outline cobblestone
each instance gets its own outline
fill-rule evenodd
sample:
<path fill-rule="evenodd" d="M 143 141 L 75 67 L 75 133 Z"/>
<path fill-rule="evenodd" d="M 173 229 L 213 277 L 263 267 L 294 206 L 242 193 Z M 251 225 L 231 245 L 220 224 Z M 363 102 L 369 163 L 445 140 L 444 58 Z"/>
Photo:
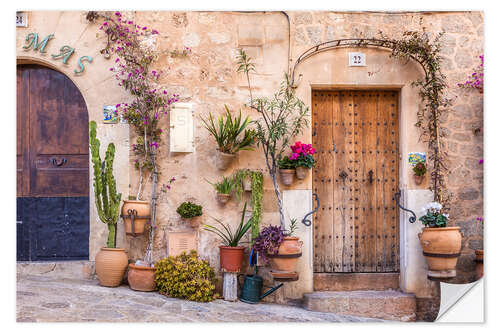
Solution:
<path fill-rule="evenodd" d="M 199 303 L 166 297 L 154 292 L 148 293 L 132 291 L 126 284 L 116 288 L 110 288 L 99 286 L 97 280 L 86 280 L 64 279 L 32 275 L 17 276 L 17 322 L 24 322 L 368 322 L 381 320 L 309 311 L 299 307 L 262 303 L 255 305 L 239 302 L 227 302 L 219 299 L 209 303 Z"/>

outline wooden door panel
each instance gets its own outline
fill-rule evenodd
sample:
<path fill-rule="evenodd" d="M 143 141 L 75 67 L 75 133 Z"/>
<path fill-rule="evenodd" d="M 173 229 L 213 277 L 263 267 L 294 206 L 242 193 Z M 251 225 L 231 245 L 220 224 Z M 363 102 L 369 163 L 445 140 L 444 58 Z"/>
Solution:
<path fill-rule="evenodd" d="M 321 206 L 315 221 L 314 233 L 315 251 L 314 271 L 319 272 L 390 272 L 399 270 L 399 234 L 397 212 L 392 197 L 398 186 L 398 93 L 390 91 L 314 91 L 312 99 L 313 105 L 313 133 L 322 134 L 312 139 L 319 151 L 317 163 L 313 171 L 314 190 L 320 196 Z M 332 161 L 321 151 L 328 146 L 330 132 L 335 148 Z M 331 129 L 326 126 L 330 108 L 332 112 Z M 333 179 L 331 185 L 327 182 L 329 174 Z M 330 206 L 334 207 L 331 215 L 328 210 Z M 329 253 L 332 244 L 334 253 Z"/>
<path fill-rule="evenodd" d="M 28 195 L 29 191 L 29 108 L 29 96 L 27 92 L 29 91 L 29 72 L 23 70 L 19 68 L 17 70 L 16 103 L 16 168 L 17 196 L 20 197 Z"/>

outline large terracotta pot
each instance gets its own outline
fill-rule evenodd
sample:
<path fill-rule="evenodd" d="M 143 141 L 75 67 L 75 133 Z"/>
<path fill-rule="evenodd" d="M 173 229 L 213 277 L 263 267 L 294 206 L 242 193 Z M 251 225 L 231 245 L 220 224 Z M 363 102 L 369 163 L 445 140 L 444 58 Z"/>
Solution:
<path fill-rule="evenodd" d="M 216 165 L 219 170 L 227 170 L 232 163 L 234 159 L 235 159 L 237 155 L 235 154 L 229 154 L 221 152 L 218 150 L 216 150 Z"/>
<path fill-rule="evenodd" d="M 229 201 L 231 197 L 230 194 L 218 193 L 217 194 L 217 200 L 219 203 L 224 205 L 225 204 Z"/>
<path fill-rule="evenodd" d="M 125 200 L 122 206 L 121 215 L 130 215 L 133 211 L 137 212 L 137 216 L 143 217 L 147 216 L 149 218 L 135 218 L 133 226 L 132 228 L 132 219 L 127 217 L 128 218 L 123 218 L 124 222 L 125 231 L 127 235 L 137 236 L 143 234 L 145 229 L 145 224 L 150 218 L 150 204 L 148 201 L 136 200 Z"/>
<path fill-rule="evenodd" d="M 460 227 L 431 228 L 426 227 L 422 229 L 422 233 L 418 234 L 423 251 L 423 253 L 426 258 L 429 269 L 428 272 L 428 277 L 437 278 L 450 278 L 456 276 L 456 266 L 458 258 L 460 255 L 462 237 L 460 233 Z"/>
<path fill-rule="evenodd" d="M 479 279 L 483 277 L 483 266 L 484 250 L 475 250 L 476 259 L 475 257 L 476 265 L 476 278 Z"/>
<path fill-rule="evenodd" d="M 421 185 L 425 176 L 426 175 L 422 175 L 420 176 L 416 174 L 413 175 L 413 176 L 415 184 L 417 185 Z"/>
<path fill-rule="evenodd" d="M 129 267 L 128 274 L 128 282 L 131 289 L 139 291 L 154 291 L 156 288 L 155 279 L 155 275 L 156 267 L 138 266 L 132 263 L 127 266 Z"/>
<path fill-rule="evenodd" d="M 232 247 L 228 246 L 223 246 L 219 246 L 220 252 L 220 266 L 223 271 L 228 272 L 240 272 L 242 264 L 244 251 L 245 247 L 241 246 Z"/>
<path fill-rule="evenodd" d="M 309 169 L 303 166 L 297 166 L 296 169 L 295 168 L 297 178 L 301 180 L 306 178 L 307 174 L 307 173 Z"/>
<path fill-rule="evenodd" d="M 96 271 L 100 285 L 108 287 L 116 287 L 121 284 L 128 262 L 128 257 L 123 248 L 109 248 L 103 247 L 97 254 L 95 260 Z"/>
<path fill-rule="evenodd" d="M 293 182 L 293 178 L 295 173 L 295 169 L 279 169 L 280 177 L 282 183 L 287 186 L 291 185 Z"/>
<path fill-rule="evenodd" d="M 300 241 L 298 237 L 284 237 L 284 238 L 278 249 L 278 254 L 265 254 L 270 260 L 271 270 L 279 272 L 295 272 L 297 263 L 302 254 L 301 251 L 302 241 Z"/>

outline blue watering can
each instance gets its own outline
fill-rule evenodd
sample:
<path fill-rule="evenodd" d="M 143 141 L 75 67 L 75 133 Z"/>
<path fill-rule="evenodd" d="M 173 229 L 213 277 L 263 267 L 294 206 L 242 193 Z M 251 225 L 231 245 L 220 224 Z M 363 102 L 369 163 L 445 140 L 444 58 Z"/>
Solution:
<path fill-rule="evenodd" d="M 265 294 L 260 295 L 262 289 L 263 283 L 263 278 L 257 275 L 257 253 L 254 253 L 254 250 L 252 248 L 250 255 L 249 262 L 250 260 L 250 267 L 255 266 L 255 271 L 253 275 L 245 275 L 244 283 L 240 297 L 240 300 L 247 303 L 254 304 L 258 303 L 262 299 L 267 296 L 271 294 L 278 289 L 283 286 L 283 282 L 277 286 L 272 288 L 264 293 Z"/>

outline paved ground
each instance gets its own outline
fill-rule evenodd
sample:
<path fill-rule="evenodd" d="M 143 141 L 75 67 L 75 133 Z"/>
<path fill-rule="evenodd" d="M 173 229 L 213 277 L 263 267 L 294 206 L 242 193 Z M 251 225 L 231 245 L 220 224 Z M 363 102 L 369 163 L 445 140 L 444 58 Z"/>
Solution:
<path fill-rule="evenodd" d="M 147 293 L 133 291 L 127 286 L 112 288 L 101 287 L 96 280 L 80 280 L 58 279 L 40 276 L 29 275 L 17 277 L 17 322 L 24 322 L 202 322 L 365 322 L 378 320 L 310 311 L 297 307 L 265 303 L 254 305 L 239 302 L 229 302 L 218 300 L 208 303 L 198 303 L 166 297 L 155 292 Z"/>

